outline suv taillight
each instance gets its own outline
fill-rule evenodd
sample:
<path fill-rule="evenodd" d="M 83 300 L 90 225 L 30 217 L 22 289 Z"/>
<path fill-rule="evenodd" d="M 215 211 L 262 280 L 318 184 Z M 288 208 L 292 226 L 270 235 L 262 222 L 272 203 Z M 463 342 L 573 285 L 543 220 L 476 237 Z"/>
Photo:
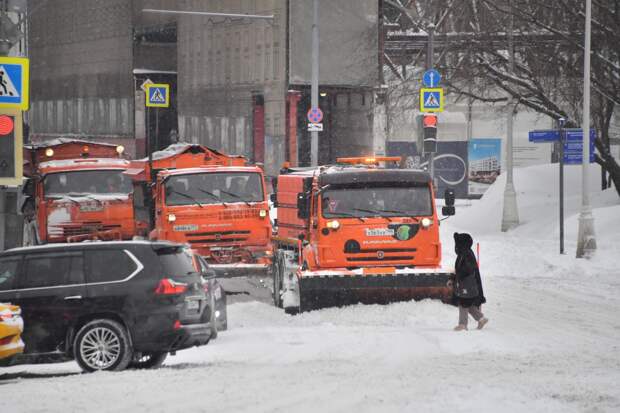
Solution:
<path fill-rule="evenodd" d="M 155 290 L 155 293 L 161 295 L 175 295 L 185 293 L 188 289 L 188 284 L 184 283 L 177 282 L 170 278 L 166 278 L 161 280 Z"/>

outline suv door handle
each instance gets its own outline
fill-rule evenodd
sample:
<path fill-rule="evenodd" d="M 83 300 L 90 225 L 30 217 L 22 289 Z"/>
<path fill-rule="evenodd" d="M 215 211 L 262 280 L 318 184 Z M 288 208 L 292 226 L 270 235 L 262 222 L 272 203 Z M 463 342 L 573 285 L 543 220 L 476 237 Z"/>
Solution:
<path fill-rule="evenodd" d="M 64 300 L 81 300 L 82 298 L 82 296 L 81 295 L 78 295 L 74 296 L 70 296 L 64 297 Z"/>

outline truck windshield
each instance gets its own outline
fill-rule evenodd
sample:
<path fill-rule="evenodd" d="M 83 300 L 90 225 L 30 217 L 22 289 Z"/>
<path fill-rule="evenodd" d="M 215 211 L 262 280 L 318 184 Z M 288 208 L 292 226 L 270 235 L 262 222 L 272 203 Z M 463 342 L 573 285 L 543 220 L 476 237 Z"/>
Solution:
<path fill-rule="evenodd" d="M 231 173 L 210 172 L 193 174 L 171 176 L 166 182 L 165 186 L 166 196 L 166 205 L 210 204 L 244 202 L 261 202 L 265 199 L 262 181 L 260 174 L 239 172 Z"/>
<path fill-rule="evenodd" d="M 347 188 L 335 188 L 326 190 L 322 194 L 322 213 L 325 218 L 365 217 L 384 216 L 390 217 L 405 216 L 427 216 L 432 215 L 432 207 L 430 189 L 426 186 L 411 187 L 397 186 L 383 186 L 379 187 Z"/>
<path fill-rule="evenodd" d="M 44 180 L 44 191 L 46 196 L 77 194 L 129 194 L 132 190 L 131 180 L 123 174 L 123 170 L 98 170 L 76 171 L 60 172 L 47 174 Z"/>

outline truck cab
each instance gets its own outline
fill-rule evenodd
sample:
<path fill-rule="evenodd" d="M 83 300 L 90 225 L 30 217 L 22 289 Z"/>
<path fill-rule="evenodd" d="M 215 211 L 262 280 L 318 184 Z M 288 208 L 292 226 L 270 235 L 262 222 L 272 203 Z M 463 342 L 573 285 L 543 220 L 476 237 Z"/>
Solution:
<path fill-rule="evenodd" d="M 80 241 L 88 239 L 122 240 L 131 239 L 135 232 L 132 202 L 132 182 L 123 174 L 129 165 L 128 161 L 122 158 L 124 147 L 87 141 L 64 139 L 59 139 L 45 144 L 29 146 L 25 148 L 25 174 L 27 179 L 23 187 L 25 199 L 22 209 L 25 217 L 24 238 L 24 245 Z"/>
<path fill-rule="evenodd" d="M 199 145 L 188 145 L 167 150 L 168 154 L 153 153 L 152 173 L 141 175 L 148 181 L 148 175 L 154 176 L 154 183 L 137 187 L 135 192 L 146 194 L 142 205 L 136 205 L 136 217 L 143 217 L 138 221 L 147 222 L 148 235 L 151 239 L 164 240 L 186 243 L 206 259 L 210 266 L 218 275 L 229 276 L 259 274 L 267 271 L 271 262 L 272 249 L 271 240 L 271 225 L 263 171 L 260 167 L 247 165 L 244 158 L 225 155 Z M 144 160 L 144 171 L 148 170 L 148 160 Z M 134 173 L 139 175 L 137 168 Z"/>

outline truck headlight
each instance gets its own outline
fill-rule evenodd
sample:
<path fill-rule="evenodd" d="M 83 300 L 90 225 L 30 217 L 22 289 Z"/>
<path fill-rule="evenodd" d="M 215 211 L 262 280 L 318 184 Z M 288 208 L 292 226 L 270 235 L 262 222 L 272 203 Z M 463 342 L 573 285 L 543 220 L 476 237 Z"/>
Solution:
<path fill-rule="evenodd" d="M 339 228 L 340 226 L 340 225 L 339 221 L 335 220 L 331 220 L 333 221 L 328 221 L 326 224 L 327 228 L 333 229 L 335 230 Z"/>
<path fill-rule="evenodd" d="M 47 150 L 46 148 L 45 155 L 48 157 L 52 157 L 54 154 L 54 150 L 52 148 L 48 148 Z"/>
<path fill-rule="evenodd" d="M 120 155 L 122 155 L 124 153 L 125 149 L 123 145 L 118 145 L 116 148 L 117 153 Z"/>
<path fill-rule="evenodd" d="M 173 222 L 176 221 L 176 216 L 173 214 L 169 214 L 168 216 L 168 220 L 169 222 Z"/>
<path fill-rule="evenodd" d="M 421 220 L 421 224 L 423 228 L 427 228 L 431 226 L 432 224 L 432 220 L 428 218 L 424 218 Z"/>

